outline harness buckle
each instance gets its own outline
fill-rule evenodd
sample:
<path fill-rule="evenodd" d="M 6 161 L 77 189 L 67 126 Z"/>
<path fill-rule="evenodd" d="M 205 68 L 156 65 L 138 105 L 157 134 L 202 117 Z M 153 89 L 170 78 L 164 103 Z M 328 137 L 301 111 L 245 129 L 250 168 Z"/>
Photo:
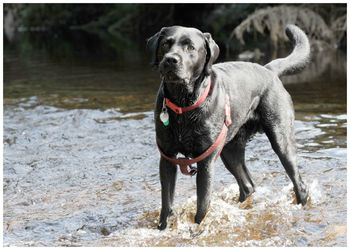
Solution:
<path fill-rule="evenodd" d="M 197 173 L 197 168 L 192 166 L 189 162 L 190 160 L 189 158 L 179 157 L 181 158 L 176 158 L 181 161 L 180 162 L 178 165 L 180 166 L 180 171 L 181 169 L 182 174 L 193 176 Z"/>

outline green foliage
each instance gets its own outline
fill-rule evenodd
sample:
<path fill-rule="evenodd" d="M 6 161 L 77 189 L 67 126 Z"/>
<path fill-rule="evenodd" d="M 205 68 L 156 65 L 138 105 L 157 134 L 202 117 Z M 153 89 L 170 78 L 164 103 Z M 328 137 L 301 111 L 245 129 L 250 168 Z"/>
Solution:
<path fill-rule="evenodd" d="M 218 8 L 214 9 L 209 17 L 205 22 L 207 28 L 211 30 L 213 36 L 221 41 L 225 41 L 227 39 L 227 35 L 224 31 L 229 30 L 233 27 L 237 25 L 260 5 L 242 4 L 232 4 L 228 5 L 226 4 L 216 7 Z"/>
<path fill-rule="evenodd" d="M 67 27 L 74 25 L 80 25 L 90 21 L 104 13 L 107 9 L 107 5 L 93 4 L 88 4 L 84 5 L 78 4 L 11 4 L 13 8 L 17 9 L 17 14 L 19 18 L 19 25 L 27 27 L 42 27 L 48 29 L 55 29 Z"/>
<path fill-rule="evenodd" d="M 323 16 L 316 12 L 316 10 L 324 10 L 323 7 L 310 9 L 305 5 L 301 6 L 287 5 L 280 5 L 272 7 L 268 7 L 256 10 L 242 21 L 231 33 L 227 45 L 228 48 L 230 40 L 235 36 L 243 45 L 245 43 L 244 38 L 244 34 L 253 32 L 257 32 L 263 35 L 267 32 L 274 48 L 277 48 L 279 43 L 289 41 L 283 31 L 285 26 L 290 23 L 295 24 L 304 30 L 308 36 L 312 44 L 319 44 L 322 42 L 331 47 L 338 44 L 342 38 L 346 33 L 346 12 L 344 14 L 340 11 L 331 11 L 334 10 L 341 10 L 342 6 L 331 5 L 331 10 L 328 15 L 322 11 Z M 343 14 L 339 17 L 333 14 L 337 12 Z M 327 25 L 325 19 L 330 23 Z"/>
<path fill-rule="evenodd" d="M 286 5 L 272 4 L 4 4 L 4 15 L 10 9 L 16 16 L 17 27 L 22 27 L 26 30 L 43 30 L 56 32 L 69 29 L 74 30 L 81 29 L 97 35 L 115 47 L 120 51 L 128 45 L 139 43 L 143 46 L 146 38 L 152 35 L 162 27 L 173 25 L 195 26 L 203 31 L 210 32 L 222 49 L 234 51 L 242 47 L 239 42 L 244 40 L 255 47 L 257 42 L 261 43 L 261 37 L 269 33 L 272 42 L 279 41 L 283 24 L 287 22 L 301 22 L 310 33 L 312 37 L 322 40 L 330 37 L 338 43 L 346 41 L 346 5 L 342 4 L 290 4 Z M 298 13 L 298 20 L 292 13 Z M 238 26 L 235 33 L 229 34 Z"/>

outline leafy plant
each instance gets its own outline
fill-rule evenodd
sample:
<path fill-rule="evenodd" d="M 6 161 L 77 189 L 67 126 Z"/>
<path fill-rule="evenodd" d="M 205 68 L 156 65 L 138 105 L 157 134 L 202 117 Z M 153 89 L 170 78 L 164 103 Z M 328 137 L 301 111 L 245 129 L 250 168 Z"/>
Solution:
<path fill-rule="evenodd" d="M 231 40 L 235 37 L 243 44 L 245 43 L 243 34 L 255 31 L 263 35 L 268 34 L 274 48 L 278 47 L 280 41 L 289 41 L 283 31 L 286 25 L 290 23 L 295 24 L 305 31 L 312 42 L 323 41 L 330 45 L 339 42 L 340 38 L 346 30 L 346 15 L 344 15 L 335 20 L 331 25 L 332 29 L 328 26 L 321 15 L 303 6 L 279 5 L 281 6 L 269 7 L 256 10 L 243 21 L 232 31 L 226 44 L 226 46 L 229 50 Z"/>

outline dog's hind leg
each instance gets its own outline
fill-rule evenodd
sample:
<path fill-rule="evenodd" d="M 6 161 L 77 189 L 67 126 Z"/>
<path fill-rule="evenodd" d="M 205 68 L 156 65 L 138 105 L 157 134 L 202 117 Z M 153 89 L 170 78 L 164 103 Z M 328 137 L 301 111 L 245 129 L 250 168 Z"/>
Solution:
<path fill-rule="evenodd" d="M 226 168 L 233 174 L 236 179 L 239 186 L 240 194 L 239 198 L 239 202 L 242 202 L 246 200 L 246 198 L 254 192 L 254 184 L 251 178 L 249 171 L 246 166 L 245 161 L 245 143 L 239 143 L 235 141 L 232 141 L 226 145 L 223 149 L 221 154 L 221 158 Z"/>
<path fill-rule="evenodd" d="M 261 115 L 264 130 L 271 144 L 273 149 L 278 156 L 294 186 L 294 189 L 298 203 L 305 205 L 307 201 L 308 195 L 307 188 L 300 175 L 297 163 L 297 150 L 294 132 L 294 111 L 292 101 L 287 91 L 281 89 L 275 92 L 273 91 L 267 95 L 269 102 L 265 102 L 260 108 L 262 110 Z"/>
<path fill-rule="evenodd" d="M 160 164 L 160 172 L 161 190 L 162 202 L 162 206 L 158 228 L 159 230 L 163 230 L 166 228 L 167 224 L 167 217 L 173 214 L 172 208 L 174 197 L 174 192 L 176 180 L 177 166 L 174 164 L 161 157 Z"/>
<path fill-rule="evenodd" d="M 284 128 L 282 129 L 278 126 L 274 126 L 264 130 L 271 143 L 273 149 L 278 156 L 294 186 L 294 191 L 296 195 L 298 205 L 300 202 L 302 205 L 306 205 L 308 194 L 307 189 L 299 173 L 297 164 L 296 145 L 294 138 L 294 134 L 290 128 Z"/>

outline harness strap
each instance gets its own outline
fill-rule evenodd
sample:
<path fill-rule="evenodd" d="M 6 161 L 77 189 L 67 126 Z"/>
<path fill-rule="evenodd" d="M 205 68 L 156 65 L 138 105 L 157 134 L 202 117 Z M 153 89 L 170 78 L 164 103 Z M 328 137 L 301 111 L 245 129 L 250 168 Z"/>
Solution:
<path fill-rule="evenodd" d="M 180 166 L 180 169 L 183 174 L 192 176 L 196 174 L 197 172 L 196 168 L 191 167 L 191 165 L 200 161 L 204 159 L 210 155 L 213 151 L 215 151 L 220 144 L 226 137 L 227 131 L 227 127 L 225 123 L 224 123 L 221 131 L 215 142 L 207 149 L 204 153 L 197 157 L 192 159 L 188 158 L 172 158 L 165 155 L 162 151 L 157 142 L 157 145 L 161 155 L 167 160 L 175 164 Z M 215 158 L 215 162 L 221 152 L 221 149 L 216 156 Z M 187 167 L 189 166 L 190 170 L 189 172 Z M 223 143 L 222 148 L 224 144 L 225 143 Z"/>
<path fill-rule="evenodd" d="M 173 103 L 167 98 L 165 98 L 166 105 L 173 111 L 178 114 L 182 114 L 183 113 L 194 109 L 201 105 L 204 101 L 208 95 L 211 87 L 211 82 L 210 82 L 203 93 L 194 105 L 189 106 L 185 107 L 180 107 Z"/>
<path fill-rule="evenodd" d="M 183 174 L 192 176 L 196 174 L 197 172 L 197 168 L 191 166 L 191 165 L 200 161 L 206 158 L 207 157 L 218 148 L 221 143 L 222 143 L 221 149 L 219 151 L 215 157 L 214 162 L 216 161 L 222 150 L 224 146 L 227 134 L 228 126 L 232 123 L 231 118 L 230 111 L 230 107 L 229 98 L 227 94 L 226 96 L 225 113 L 225 120 L 224 122 L 220 133 L 216 140 L 204 153 L 197 157 L 192 159 L 188 158 L 172 158 L 167 156 L 160 148 L 157 141 L 157 146 L 160 153 L 165 159 L 175 164 L 180 166 L 180 169 Z M 189 166 L 190 172 L 188 169 Z"/>

